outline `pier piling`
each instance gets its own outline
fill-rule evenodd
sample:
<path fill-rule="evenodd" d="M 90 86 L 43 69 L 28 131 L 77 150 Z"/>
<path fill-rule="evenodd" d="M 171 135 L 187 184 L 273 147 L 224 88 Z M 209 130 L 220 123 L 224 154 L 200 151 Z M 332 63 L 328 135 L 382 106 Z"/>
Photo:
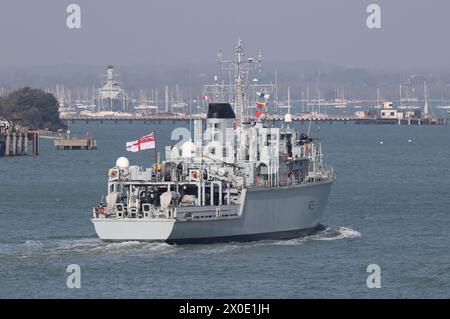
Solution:
<path fill-rule="evenodd" d="M 21 156 L 28 155 L 29 147 L 28 143 L 31 141 L 32 145 L 32 155 L 38 155 L 39 151 L 39 147 L 38 145 L 39 141 L 39 136 L 37 132 L 30 132 L 26 131 L 14 132 L 4 131 L 0 133 L 0 157 Z"/>
<path fill-rule="evenodd" d="M 33 132 L 32 135 L 32 154 L 35 156 L 39 155 L 39 136 L 37 132 Z"/>

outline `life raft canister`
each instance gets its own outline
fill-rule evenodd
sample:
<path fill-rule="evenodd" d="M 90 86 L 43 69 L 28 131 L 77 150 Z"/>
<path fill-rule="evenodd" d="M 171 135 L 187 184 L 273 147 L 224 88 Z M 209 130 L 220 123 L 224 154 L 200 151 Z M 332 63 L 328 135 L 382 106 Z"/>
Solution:
<path fill-rule="evenodd" d="M 198 177 L 197 171 L 192 171 L 191 175 L 192 173 L 191 177 L 192 175 L 192 178 L 197 179 Z"/>
<path fill-rule="evenodd" d="M 117 172 L 118 171 L 114 170 L 110 172 L 109 175 L 110 177 L 115 178 L 117 177 Z"/>

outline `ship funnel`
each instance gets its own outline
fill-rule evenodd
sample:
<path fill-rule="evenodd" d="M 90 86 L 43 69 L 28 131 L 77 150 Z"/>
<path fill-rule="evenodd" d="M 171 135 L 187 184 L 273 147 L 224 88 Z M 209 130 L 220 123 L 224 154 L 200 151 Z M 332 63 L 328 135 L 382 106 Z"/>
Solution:
<path fill-rule="evenodd" d="M 230 104 L 228 103 L 210 103 L 208 109 L 207 118 L 210 119 L 234 119 L 237 117 L 236 116 Z"/>

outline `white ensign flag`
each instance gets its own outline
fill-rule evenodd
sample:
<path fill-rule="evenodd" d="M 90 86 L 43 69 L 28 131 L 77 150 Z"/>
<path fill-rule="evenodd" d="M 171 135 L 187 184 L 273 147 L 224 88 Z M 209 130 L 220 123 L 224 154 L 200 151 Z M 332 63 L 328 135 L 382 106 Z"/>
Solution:
<path fill-rule="evenodd" d="M 135 141 L 127 142 L 126 145 L 127 151 L 134 152 L 138 152 L 142 150 L 149 149 L 154 149 L 155 147 L 156 142 L 155 138 L 155 134 L 152 132 L 151 134 L 147 135 L 146 135 Z"/>

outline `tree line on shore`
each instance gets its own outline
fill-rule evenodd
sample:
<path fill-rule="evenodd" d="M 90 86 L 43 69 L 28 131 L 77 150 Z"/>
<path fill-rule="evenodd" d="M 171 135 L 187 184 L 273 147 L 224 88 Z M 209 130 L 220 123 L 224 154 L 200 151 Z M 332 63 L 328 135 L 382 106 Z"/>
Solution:
<path fill-rule="evenodd" d="M 57 99 L 51 94 L 39 89 L 34 89 L 29 87 L 25 87 L 12 92 L 6 96 L 0 97 L 0 116 L 7 120 L 11 120 L 15 123 L 19 123 L 32 129 L 47 129 L 56 131 L 56 130 L 67 127 L 60 119 L 58 109 L 59 108 Z"/>

